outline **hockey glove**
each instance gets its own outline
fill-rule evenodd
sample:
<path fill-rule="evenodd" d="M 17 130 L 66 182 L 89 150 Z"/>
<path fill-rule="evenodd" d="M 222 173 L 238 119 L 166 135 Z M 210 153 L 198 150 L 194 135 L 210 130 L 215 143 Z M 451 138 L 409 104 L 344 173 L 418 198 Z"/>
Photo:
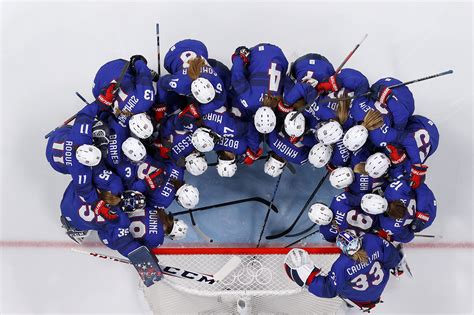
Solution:
<path fill-rule="evenodd" d="M 155 119 L 157 123 L 161 123 L 161 122 L 164 118 L 166 115 L 167 108 L 165 104 L 157 104 L 152 107 L 152 111 Z"/>
<path fill-rule="evenodd" d="M 417 189 L 425 180 L 426 175 L 428 167 L 427 165 L 421 164 L 413 164 L 411 170 L 410 181 L 410 185 L 413 189 Z"/>
<path fill-rule="evenodd" d="M 100 200 L 99 200 L 94 207 L 94 213 L 98 216 L 102 216 L 104 219 L 109 220 L 114 220 L 118 218 L 118 216 L 115 211 L 111 209 L 109 205 L 104 202 L 106 201 Z"/>
<path fill-rule="evenodd" d="M 152 77 L 152 81 L 154 82 L 158 82 L 159 78 L 159 76 L 157 72 L 151 69 L 150 68 L 150 72 Z"/>
<path fill-rule="evenodd" d="M 231 58 L 232 62 L 235 60 L 233 59 L 238 57 L 241 58 L 244 64 L 246 65 L 249 63 L 249 59 L 250 51 L 247 47 L 243 46 L 239 46 L 235 51 Z"/>
<path fill-rule="evenodd" d="M 159 150 L 159 154 L 161 158 L 165 159 L 169 159 L 170 158 L 169 153 L 172 150 L 168 147 L 167 147 L 160 142 L 158 139 L 154 141 L 153 146 L 157 148 Z"/>
<path fill-rule="evenodd" d="M 107 88 L 108 89 L 103 89 L 97 99 L 100 103 L 104 105 L 109 107 L 112 106 L 112 105 L 115 100 L 114 90 L 116 85 L 115 83 L 111 83 Z"/>
<path fill-rule="evenodd" d="M 388 155 L 392 163 L 392 164 L 397 165 L 405 161 L 406 157 L 407 157 L 405 151 L 402 149 L 396 147 L 396 146 L 389 144 L 388 143 L 385 147 L 386 155 Z"/>
<path fill-rule="evenodd" d="M 336 92 L 339 90 L 339 86 L 337 82 L 337 78 L 336 75 L 332 75 L 328 80 L 327 82 L 321 82 L 317 84 L 316 88 L 318 92 Z"/>
<path fill-rule="evenodd" d="M 284 104 L 282 100 L 281 99 L 278 103 L 277 107 L 278 111 L 284 114 L 285 115 L 292 111 L 293 111 L 293 107 L 288 105 Z"/>
<path fill-rule="evenodd" d="M 328 162 L 325 166 L 328 172 L 332 172 L 333 171 L 338 167 L 332 164 L 333 163 Z"/>
<path fill-rule="evenodd" d="M 182 125 L 185 126 L 192 124 L 197 120 L 201 118 L 198 107 L 192 103 L 188 105 L 178 114 L 178 117 Z"/>
<path fill-rule="evenodd" d="M 147 62 L 147 61 L 145 57 L 141 55 L 133 55 L 130 59 L 130 69 L 132 73 L 136 74 L 136 72 L 135 63 L 140 60 L 144 62 L 146 66 Z"/>
<path fill-rule="evenodd" d="M 415 218 L 411 225 L 411 228 L 414 233 L 419 232 L 423 230 L 426 224 L 429 220 L 430 218 L 429 214 L 423 212 L 417 211 L 415 214 Z"/>
<path fill-rule="evenodd" d="M 390 242 L 392 241 L 392 236 L 386 231 L 382 229 L 380 230 L 378 230 L 377 233 L 378 236 Z"/>
<path fill-rule="evenodd" d="M 305 287 L 309 286 L 315 277 L 318 276 L 321 271 L 321 269 L 315 266 L 309 257 L 308 253 L 301 249 L 295 248 L 290 251 L 287 255 L 284 264 L 285 270 L 289 278 L 301 287 Z"/>
<path fill-rule="evenodd" d="M 164 175 L 162 169 L 159 169 L 149 175 L 145 176 L 145 182 L 149 191 L 152 192 L 158 188 L 162 186 L 165 181 Z"/>
<path fill-rule="evenodd" d="M 392 91 L 390 88 L 380 85 L 374 89 L 371 89 L 370 97 L 375 101 L 377 101 L 383 104 L 387 104 L 385 103 L 390 99 L 392 95 Z"/>
<path fill-rule="evenodd" d="M 248 147 L 245 153 L 246 157 L 244 158 L 243 163 L 247 165 L 251 165 L 262 156 L 263 152 L 263 148 L 259 148 L 257 152 L 255 153 L 251 150 Z"/>

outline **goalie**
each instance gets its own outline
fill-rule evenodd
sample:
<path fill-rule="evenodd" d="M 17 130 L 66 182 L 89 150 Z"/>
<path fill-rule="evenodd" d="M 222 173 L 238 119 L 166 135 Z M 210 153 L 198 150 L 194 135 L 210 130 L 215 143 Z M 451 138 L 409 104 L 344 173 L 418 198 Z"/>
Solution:
<path fill-rule="evenodd" d="M 285 260 L 285 269 L 290 279 L 302 287 L 307 287 L 310 292 L 317 296 L 327 298 L 340 297 L 350 305 L 356 305 L 364 311 L 368 311 L 380 302 L 381 295 L 388 281 L 392 268 L 398 271 L 402 256 L 398 250 L 388 242 L 374 235 L 366 234 L 360 237 L 350 230 L 345 230 L 338 235 L 336 243 L 343 252 L 333 264 L 328 275 L 321 275 L 321 269 L 314 265 L 307 252 L 301 249 L 294 249 L 289 252 Z"/>

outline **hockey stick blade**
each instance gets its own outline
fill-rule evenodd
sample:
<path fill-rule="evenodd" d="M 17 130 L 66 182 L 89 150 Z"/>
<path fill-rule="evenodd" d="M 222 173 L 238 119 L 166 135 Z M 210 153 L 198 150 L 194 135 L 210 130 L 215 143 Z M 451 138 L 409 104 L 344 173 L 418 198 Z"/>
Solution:
<path fill-rule="evenodd" d="M 193 227 L 197 234 L 203 238 L 206 242 L 213 243 L 213 239 L 206 235 L 199 227 L 196 223 L 192 212 L 190 212 L 191 222 Z"/>
<path fill-rule="evenodd" d="M 308 232 L 315 226 L 317 225 L 315 223 L 313 224 L 309 227 L 302 231 L 297 233 L 291 234 L 286 235 L 285 237 L 295 237 L 300 236 Z"/>
<path fill-rule="evenodd" d="M 241 258 L 237 256 L 233 256 L 220 270 L 215 273 L 213 277 L 216 281 L 220 281 L 224 279 L 239 266 L 240 266 L 241 262 Z"/>
<path fill-rule="evenodd" d="M 267 236 L 266 237 L 267 240 L 270 240 L 279 238 L 284 236 L 291 232 L 304 212 L 311 201 L 319 190 L 322 185 L 325 181 L 329 174 L 329 172 L 326 172 L 325 176 L 322 178 L 310 196 L 298 215 L 290 227 L 283 231 L 279 233 Z"/>

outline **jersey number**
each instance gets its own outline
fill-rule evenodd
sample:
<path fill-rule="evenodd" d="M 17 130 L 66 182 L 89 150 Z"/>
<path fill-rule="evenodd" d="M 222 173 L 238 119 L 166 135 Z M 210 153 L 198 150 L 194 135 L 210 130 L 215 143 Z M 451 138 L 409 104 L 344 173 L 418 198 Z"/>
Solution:
<path fill-rule="evenodd" d="M 380 284 L 383 280 L 384 276 L 384 272 L 379 262 L 375 261 L 370 270 L 368 276 L 365 274 L 361 274 L 355 278 L 351 281 L 353 289 L 360 291 L 365 291 L 369 286 L 369 276 L 371 279 L 372 277 L 370 285 L 371 283 L 374 287 Z"/>
<path fill-rule="evenodd" d="M 347 214 L 347 222 L 351 225 L 355 227 L 359 228 L 363 230 L 367 230 L 372 226 L 373 222 L 372 218 L 370 216 L 360 213 L 359 214 L 357 210 L 349 210 Z"/>
<path fill-rule="evenodd" d="M 269 90 L 274 92 L 278 92 L 279 85 L 281 77 L 281 71 L 276 69 L 277 64 L 275 63 L 271 63 L 271 66 L 269 70 L 268 71 L 269 77 L 270 75 L 269 84 Z"/>

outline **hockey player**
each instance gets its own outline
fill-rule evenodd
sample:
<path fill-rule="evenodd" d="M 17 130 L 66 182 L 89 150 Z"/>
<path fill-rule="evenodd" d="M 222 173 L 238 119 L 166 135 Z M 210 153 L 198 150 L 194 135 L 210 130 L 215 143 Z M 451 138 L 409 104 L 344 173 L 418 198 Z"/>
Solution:
<path fill-rule="evenodd" d="M 245 120 L 250 120 L 260 106 L 264 105 L 269 105 L 274 109 L 277 105 L 278 101 L 282 99 L 284 87 L 292 84 L 290 79 L 286 75 L 288 66 L 288 62 L 281 49 L 275 45 L 262 43 L 250 48 L 243 46 L 237 48 L 232 56 L 231 83 L 236 95 L 233 103 L 234 111 Z"/>
<path fill-rule="evenodd" d="M 330 212 L 332 213 L 332 217 L 330 220 L 323 222 L 324 224 L 320 226 L 320 232 L 326 241 L 331 242 L 335 242 L 336 238 L 340 231 L 347 229 L 352 229 L 357 232 L 367 232 L 371 230 L 375 223 L 375 216 L 365 213 L 360 206 L 361 197 L 356 196 L 348 192 L 344 192 L 334 197 L 329 208 L 323 204 L 317 203 L 311 206 L 308 212 L 308 216 L 313 223 L 319 224 L 315 218 L 321 217 L 325 216 L 329 218 L 331 217 Z"/>
<path fill-rule="evenodd" d="M 403 258 L 400 252 L 390 243 L 375 235 L 367 234 L 360 237 L 350 230 L 344 230 L 338 235 L 336 243 L 342 251 L 338 259 L 334 262 L 328 275 L 321 274 L 321 269 L 315 266 L 308 253 L 301 249 L 294 249 L 289 252 L 285 260 L 285 269 L 291 280 L 302 287 L 307 287 L 309 292 L 317 296 L 327 298 L 340 297 L 351 305 L 357 305 L 364 311 L 368 311 L 376 306 L 387 283 L 392 269 L 397 268 Z"/>
<path fill-rule="evenodd" d="M 434 221 L 436 217 L 437 211 L 437 202 L 433 193 L 429 187 L 424 183 L 415 190 L 416 198 L 416 208 L 415 217 L 411 225 L 411 229 L 415 232 L 419 232 L 429 227 Z"/>
<path fill-rule="evenodd" d="M 125 66 L 126 60 L 120 59 L 111 61 L 102 66 L 98 71 L 94 79 L 94 85 L 92 91 L 95 98 L 101 103 L 109 108 L 113 107 L 113 112 L 122 126 L 126 128 L 129 119 L 131 115 L 148 111 L 154 102 L 155 98 L 155 91 L 153 87 L 153 77 L 156 73 L 147 67 L 147 61 L 142 55 L 135 55 L 130 58 L 130 63 L 126 73 L 121 82 L 117 96 L 113 93 L 121 72 Z"/>
<path fill-rule="evenodd" d="M 413 220 L 414 216 L 414 212 L 412 208 L 408 209 L 402 201 L 398 200 L 388 202 L 385 198 L 375 194 L 367 194 L 362 197 L 361 203 L 361 207 L 366 213 L 374 215 L 377 217 L 376 223 L 374 227 L 376 233 L 381 237 L 391 242 L 399 242 L 406 243 L 411 241 L 414 237 L 414 233 L 409 225 Z"/>
<path fill-rule="evenodd" d="M 390 166 L 390 161 L 388 157 L 382 153 L 378 152 L 371 155 L 366 145 L 360 149 L 354 152 L 352 152 L 350 166 L 353 170 L 354 176 L 354 180 L 348 188 L 352 193 L 358 195 L 372 192 L 383 185 L 387 180 L 382 176 L 386 173 Z"/>
<path fill-rule="evenodd" d="M 428 167 L 425 163 L 428 158 L 437 151 L 439 140 L 439 133 L 435 124 L 427 118 L 419 115 L 415 115 L 409 118 L 405 129 L 398 139 L 398 144 L 387 144 L 386 149 L 393 165 L 399 166 L 397 177 L 401 175 L 405 175 L 404 172 L 411 174 L 406 174 L 409 179 L 410 184 L 412 188 L 416 189 L 424 182 Z"/>
<path fill-rule="evenodd" d="M 175 199 L 179 205 L 187 209 L 195 208 L 199 201 L 199 190 L 195 187 L 184 183 L 184 169 L 178 166 L 171 161 L 167 161 L 164 165 L 163 179 L 163 183 L 161 186 L 154 190 L 146 192 L 148 205 L 157 208 L 168 208 Z"/>
<path fill-rule="evenodd" d="M 78 113 L 73 126 L 65 126 L 56 130 L 49 138 L 46 149 L 46 157 L 51 166 L 57 171 L 63 174 L 69 174 L 72 176 L 73 184 L 77 193 L 81 196 L 90 204 L 94 204 L 99 201 L 99 197 L 92 183 L 93 173 L 92 169 L 100 163 L 102 159 L 102 154 L 100 150 L 93 145 L 92 131 L 94 118 L 98 111 L 98 104 L 95 102 L 86 106 Z"/>
<path fill-rule="evenodd" d="M 115 229 L 100 230 L 98 234 L 102 242 L 112 249 L 116 250 L 121 254 L 126 257 L 134 250 L 143 245 L 151 250 L 162 245 L 164 241 L 165 236 L 172 240 L 179 240 L 185 238 L 188 228 L 184 221 L 175 219 L 161 208 L 155 208 L 147 206 L 143 209 L 138 209 L 128 213 L 128 217 L 122 221 L 128 221 L 128 227 L 124 229 L 115 228 Z"/>
<path fill-rule="evenodd" d="M 172 113 L 179 109 L 179 116 L 182 120 L 184 126 L 200 118 L 201 116 L 223 107 L 227 100 L 227 92 L 224 84 L 216 71 L 209 65 L 207 49 L 202 42 L 195 40 L 188 39 L 176 43 L 168 52 L 165 57 L 164 63 L 165 67 L 171 74 L 163 76 L 159 79 L 157 86 L 159 98 L 158 104 L 166 104 L 168 113 Z M 175 98 L 180 95 L 183 96 L 192 96 L 198 103 L 186 101 L 186 106 L 179 106 L 183 108 L 175 108 L 175 101 L 170 101 L 170 98 Z"/>

